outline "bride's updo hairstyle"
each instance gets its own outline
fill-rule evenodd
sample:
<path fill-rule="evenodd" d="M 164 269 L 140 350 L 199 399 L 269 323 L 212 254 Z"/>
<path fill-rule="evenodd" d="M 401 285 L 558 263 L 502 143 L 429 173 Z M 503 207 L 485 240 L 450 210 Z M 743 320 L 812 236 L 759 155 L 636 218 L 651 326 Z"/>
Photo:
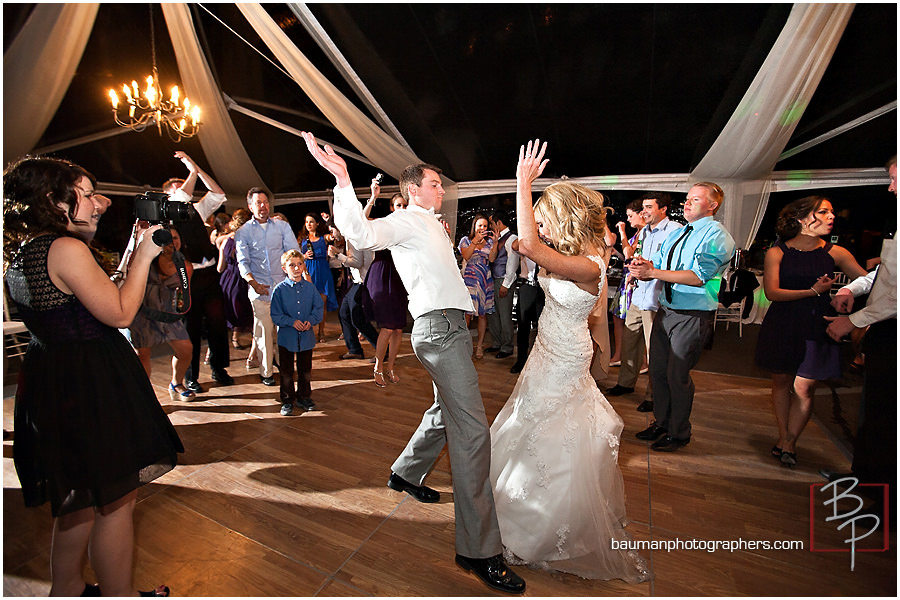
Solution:
<path fill-rule="evenodd" d="M 562 254 L 573 256 L 582 254 L 586 246 L 592 244 L 600 250 L 605 250 L 606 214 L 605 198 L 601 193 L 577 184 L 566 182 L 558 182 L 547 187 L 534 206 L 536 220 L 541 220 L 549 229 L 555 249 Z"/>
<path fill-rule="evenodd" d="M 827 198 L 819 196 L 809 196 L 792 202 L 787 205 L 780 211 L 776 222 L 775 229 L 777 235 L 783 242 L 791 239 L 800 234 L 802 227 L 801 220 L 816 212 L 821 205 Z"/>

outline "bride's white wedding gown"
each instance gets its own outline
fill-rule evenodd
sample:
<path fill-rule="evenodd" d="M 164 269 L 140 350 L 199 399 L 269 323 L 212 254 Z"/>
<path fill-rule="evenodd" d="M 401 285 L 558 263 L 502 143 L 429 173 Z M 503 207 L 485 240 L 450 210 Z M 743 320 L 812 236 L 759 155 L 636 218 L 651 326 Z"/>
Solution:
<path fill-rule="evenodd" d="M 612 550 L 611 541 L 631 540 L 623 527 L 626 521 L 623 480 L 616 461 L 623 422 L 594 383 L 590 370 L 593 348 L 586 319 L 598 299 L 570 281 L 556 278 L 542 270 L 538 278 L 546 296 L 533 349 L 510 397 L 491 426 L 492 444 L 491 479 L 505 556 L 511 564 L 521 564 L 570 573 L 593 579 L 622 579 L 633 583 L 651 578 L 645 562 L 636 551 Z M 605 265 L 600 257 L 592 257 L 605 277 Z"/>

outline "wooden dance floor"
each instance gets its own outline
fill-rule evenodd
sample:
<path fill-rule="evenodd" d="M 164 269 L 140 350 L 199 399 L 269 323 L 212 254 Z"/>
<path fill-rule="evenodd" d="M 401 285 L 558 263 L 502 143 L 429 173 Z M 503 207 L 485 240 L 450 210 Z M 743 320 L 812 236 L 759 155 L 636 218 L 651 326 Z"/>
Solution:
<path fill-rule="evenodd" d="M 204 366 L 199 381 L 209 390 L 189 404 L 168 398 L 169 360 L 162 352 L 154 359 L 152 383 L 186 447 L 178 468 L 140 491 L 136 514 L 135 582 L 140 590 L 167 583 L 175 596 L 497 596 L 493 591 L 454 565 L 454 514 L 449 463 L 445 454 L 425 483 L 443 493 L 441 503 L 426 505 L 386 487 L 390 467 L 432 401 L 430 380 L 413 355 L 406 335 L 397 366 L 402 382 L 382 390 L 373 384 L 369 360 L 339 360 L 345 349 L 334 313 L 328 315 L 328 342 L 316 346 L 312 382 L 318 411 L 290 417 L 280 417 L 277 390 L 261 385 L 257 372 L 244 369 L 247 350 L 233 351 L 230 371 L 238 383 L 226 388 L 212 382 Z M 630 532 L 636 541 L 705 544 L 714 541 L 746 544 L 738 549 L 642 549 L 656 577 L 643 584 L 583 580 L 577 577 L 518 568 L 528 583 L 526 596 L 897 596 L 896 537 L 891 535 L 887 552 L 856 552 L 854 569 L 848 551 L 811 552 L 811 532 L 818 550 L 841 549 L 849 527 L 838 533 L 836 523 L 810 526 L 811 505 L 820 516 L 827 508 L 810 495 L 810 485 L 823 483 L 819 468 L 849 469 L 849 461 L 818 423 L 812 420 L 802 437 L 797 468 L 787 469 L 768 455 L 776 435 L 768 380 L 697 371 L 691 445 L 673 454 L 655 453 L 634 437 L 652 418 L 635 410 L 641 393 L 610 399 L 625 422 L 619 462 L 625 479 Z M 4 596 L 40 596 L 49 593 L 50 508 L 24 509 L 12 459 L 12 441 L 5 441 L 3 510 Z M 477 363 L 488 420 L 493 421 L 517 379 L 507 371 L 514 361 L 488 355 Z M 745 543 L 788 541 L 802 542 L 802 549 L 780 550 L 752 548 Z M 4 429 L 12 430 L 13 400 L 4 398 Z M 615 385 L 615 367 L 602 387 Z M 646 387 L 646 376 L 639 377 L 638 393 Z"/>

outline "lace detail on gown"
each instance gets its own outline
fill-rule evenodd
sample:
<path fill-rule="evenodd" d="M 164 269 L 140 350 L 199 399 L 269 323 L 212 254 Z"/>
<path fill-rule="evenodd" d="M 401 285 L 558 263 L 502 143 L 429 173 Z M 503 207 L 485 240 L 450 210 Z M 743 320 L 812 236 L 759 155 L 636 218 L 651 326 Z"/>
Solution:
<path fill-rule="evenodd" d="M 593 347 L 586 319 L 598 298 L 571 282 L 540 271 L 539 282 L 547 295 L 534 346 L 511 396 L 492 424 L 492 458 L 491 475 L 505 558 L 511 563 L 571 573 L 588 578 L 608 579 L 617 578 L 636 583 L 651 578 L 646 563 L 638 553 L 611 549 L 611 540 L 627 540 L 623 484 L 617 461 L 623 422 L 597 387 L 590 373 Z M 589 257 L 598 264 L 602 282 L 606 275 L 602 257 Z"/>

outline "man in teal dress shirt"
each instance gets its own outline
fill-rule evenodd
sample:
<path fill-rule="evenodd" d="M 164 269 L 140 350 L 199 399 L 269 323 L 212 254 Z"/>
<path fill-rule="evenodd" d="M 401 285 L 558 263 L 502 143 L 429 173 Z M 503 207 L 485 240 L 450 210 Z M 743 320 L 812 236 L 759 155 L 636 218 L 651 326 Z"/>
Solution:
<path fill-rule="evenodd" d="M 657 280 L 663 282 L 659 298 L 660 304 L 652 326 L 649 364 L 651 381 L 654 392 L 654 424 L 635 435 L 640 439 L 654 442 L 650 448 L 657 451 L 674 451 L 688 444 L 691 436 L 690 416 L 695 388 L 689 372 L 698 362 L 702 350 L 711 340 L 718 301 L 712 280 L 724 270 L 735 252 L 734 240 L 722 224 L 713 219 L 724 199 L 724 193 L 716 183 L 700 182 L 691 186 L 684 204 L 684 215 L 688 225 L 671 233 L 651 260 L 636 257 L 629 266 L 631 274 L 642 281 Z"/>

